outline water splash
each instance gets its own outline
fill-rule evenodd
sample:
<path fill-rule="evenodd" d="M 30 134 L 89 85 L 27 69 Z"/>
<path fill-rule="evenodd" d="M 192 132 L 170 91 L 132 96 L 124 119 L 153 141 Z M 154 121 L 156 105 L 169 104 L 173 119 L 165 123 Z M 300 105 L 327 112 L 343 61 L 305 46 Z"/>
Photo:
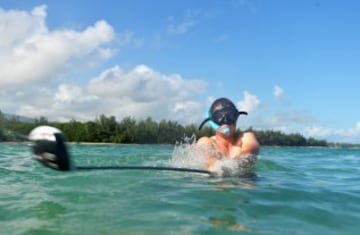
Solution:
<path fill-rule="evenodd" d="M 208 161 L 209 156 L 214 156 L 220 154 L 214 148 L 210 148 L 207 146 L 196 146 L 196 136 L 192 135 L 191 137 L 184 137 L 182 142 L 176 144 L 172 154 L 171 165 L 175 167 L 189 168 L 200 169 L 205 169 Z M 216 162 L 212 167 L 211 171 L 217 176 L 239 176 L 244 175 L 250 173 L 253 169 L 257 160 L 257 155 L 249 155 L 231 159 L 227 158 L 224 158 Z"/>
<path fill-rule="evenodd" d="M 254 167 L 257 160 L 257 156 L 249 154 L 249 155 L 238 157 L 240 158 L 228 159 L 223 159 L 219 161 L 216 162 L 212 168 L 212 171 L 216 172 L 218 176 L 243 176 L 252 173 Z"/>
<path fill-rule="evenodd" d="M 175 167 L 191 168 L 200 169 L 204 169 L 209 155 L 196 145 L 196 137 L 194 134 L 190 137 L 184 136 L 183 141 L 175 145 L 174 149 L 172 154 L 171 165 Z"/>

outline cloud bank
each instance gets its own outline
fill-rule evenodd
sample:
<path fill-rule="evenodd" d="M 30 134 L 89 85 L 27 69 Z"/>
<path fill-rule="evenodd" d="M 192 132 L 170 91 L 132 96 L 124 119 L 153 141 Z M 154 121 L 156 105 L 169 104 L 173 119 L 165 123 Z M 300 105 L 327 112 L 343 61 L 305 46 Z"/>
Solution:
<path fill-rule="evenodd" d="M 251 92 L 245 91 L 243 100 L 239 101 L 238 104 L 239 109 L 250 113 L 254 111 L 259 107 L 260 103 L 260 102 L 259 98 L 255 95 L 250 93 Z"/>
<path fill-rule="evenodd" d="M 66 30 L 67 29 L 51 31 L 46 27 L 46 6 L 35 7 L 31 12 L 19 11 L 0 11 L 0 33 L 1 37 L 0 44 L 0 87 L 7 87 L 22 86 L 36 82 L 43 82 L 74 67 L 84 63 L 89 64 L 94 63 L 98 60 L 106 59 L 111 56 L 111 49 L 102 45 L 104 45 L 114 39 L 114 32 L 111 26 L 105 21 L 98 21 L 93 25 L 88 27 L 82 31 Z"/>
<path fill-rule="evenodd" d="M 72 118 L 85 120 L 92 119 L 101 114 L 115 115 L 119 118 L 126 116 L 139 118 L 151 116 L 157 119 L 165 118 L 191 122 L 201 117 L 193 114 L 199 109 L 203 108 L 201 103 L 194 101 L 194 96 L 205 93 L 207 82 L 199 80 L 191 80 L 183 78 L 180 74 L 163 74 L 145 65 L 139 65 L 127 71 L 119 66 L 108 68 L 93 78 L 87 78 L 85 83 L 79 84 L 78 80 L 60 79 L 63 77 L 67 77 L 72 70 L 90 69 L 98 63 L 111 57 L 115 50 L 109 46 L 115 39 L 116 34 L 113 28 L 106 21 L 100 20 L 82 30 L 64 29 L 49 30 L 46 24 L 47 10 L 45 4 L 28 11 L 13 10 L 7 11 L 0 9 L 0 88 L 0 109 L 21 115 L 33 117 L 45 116 L 52 120 L 68 120 Z M 121 47 L 130 46 L 141 47 L 142 41 L 136 39 L 131 31 L 126 31 L 117 35 Z M 186 28 L 191 20 L 188 13 L 184 21 Z"/>

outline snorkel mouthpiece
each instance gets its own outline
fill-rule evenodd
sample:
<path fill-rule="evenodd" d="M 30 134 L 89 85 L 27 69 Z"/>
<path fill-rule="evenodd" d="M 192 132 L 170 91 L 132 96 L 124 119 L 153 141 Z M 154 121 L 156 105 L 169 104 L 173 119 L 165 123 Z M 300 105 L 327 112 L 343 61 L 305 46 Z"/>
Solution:
<path fill-rule="evenodd" d="M 209 122 L 213 130 L 214 130 L 223 134 L 227 136 L 230 136 L 231 132 L 229 127 L 227 126 L 229 125 L 219 125 L 215 123 L 216 122 L 210 120 Z"/>
<path fill-rule="evenodd" d="M 231 129 L 227 127 L 223 129 L 222 132 L 224 135 L 229 136 L 231 132 L 230 130 Z"/>

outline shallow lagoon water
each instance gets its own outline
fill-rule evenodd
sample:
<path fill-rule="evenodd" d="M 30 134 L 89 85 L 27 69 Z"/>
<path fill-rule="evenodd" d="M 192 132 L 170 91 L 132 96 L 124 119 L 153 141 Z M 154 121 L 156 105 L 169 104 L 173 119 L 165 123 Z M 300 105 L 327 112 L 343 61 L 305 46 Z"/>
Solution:
<path fill-rule="evenodd" d="M 0 234 L 157 234 L 316 234 L 357 234 L 360 230 L 360 149 L 300 148 L 263 147 L 253 174 L 245 177 L 210 177 L 206 175 L 182 172 L 108 170 L 60 172 L 45 168 L 33 160 L 28 144 L 0 143 Z M 164 145 L 83 145 L 70 145 L 73 162 L 79 166 L 129 165 L 164 166 L 171 166 L 174 146 Z"/>

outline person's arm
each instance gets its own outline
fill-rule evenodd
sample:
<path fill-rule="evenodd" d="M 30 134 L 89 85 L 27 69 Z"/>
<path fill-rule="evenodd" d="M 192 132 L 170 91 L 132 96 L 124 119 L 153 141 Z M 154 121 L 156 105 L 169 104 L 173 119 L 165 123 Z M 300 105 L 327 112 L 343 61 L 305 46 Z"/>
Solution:
<path fill-rule="evenodd" d="M 244 154 L 258 154 L 260 146 L 254 133 L 252 132 L 245 132 L 242 134 L 241 141 L 241 153 Z"/>
<path fill-rule="evenodd" d="M 213 145 L 213 141 L 208 137 L 201 137 L 197 142 L 197 147 L 201 148 L 202 150 L 211 153 L 215 152 L 213 150 L 214 146 Z M 218 157 L 214 154 L 210 154 L 212 155 L 209 155 L 206 163 L 205 166 L 206 169 L 211 170 L 212 166 L 218 161 Z"/>

